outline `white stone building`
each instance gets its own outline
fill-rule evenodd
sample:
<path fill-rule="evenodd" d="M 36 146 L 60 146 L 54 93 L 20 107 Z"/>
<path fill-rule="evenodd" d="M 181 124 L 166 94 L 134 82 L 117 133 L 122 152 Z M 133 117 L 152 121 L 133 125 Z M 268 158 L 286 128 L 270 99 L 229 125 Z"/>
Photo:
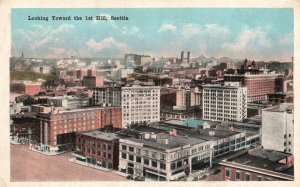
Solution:
<path fill-rule="evenodd" d="M 216 121 L 241 121 L 247 117 L 247 87 L 241 87 L 238 82 L 225 82 L 224 85 L 218 84 L 213 84 L 203 85 L 203 119 L 207 120 Z"/>
<path fill-rule="evenodd" d="M 264 149 L 270 149 L 274 150 L 281 151 L 293 154 L 294 150 L 294 117 L 293 104 L 289 103 L 284 103 L 282 104 L 265 109 L 262 110 L 262 145 Z"/>
<path fill-rule="evenodd" d="M 160 121 L 160 87 L 156 86 L 150 86 L 144 87 L 135 85 L 131 87 L 122 87 L 122 115 L 123 127 L 127 126 L 134 123 L 148 122 L 148 123 Z"/>

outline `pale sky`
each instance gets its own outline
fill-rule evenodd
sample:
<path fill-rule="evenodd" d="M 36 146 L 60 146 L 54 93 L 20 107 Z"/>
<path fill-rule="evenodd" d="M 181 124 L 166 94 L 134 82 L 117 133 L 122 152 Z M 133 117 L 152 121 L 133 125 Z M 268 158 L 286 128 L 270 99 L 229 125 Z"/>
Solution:
<path fill-rule="evenodd" d="M 20 56 L 23 51 L 26 57 L 57 58 L 74 56 L 86 58 L 103 57 L 124 57 L 125 53 L 149 54 L 154 57 L 179 57 L 182 50 L 191 52 L 192 58 L 202 55 L 219 57 L 246 58 L 258 60 L 267 60 L 290 61 L 293 54 L 294 36 L 293 9 L 271 9 L 261 8 L 257 9 L 189 8 L 185 8 L 121 9 L 12 9 L 12 56 Z M 96 15 L 117 16 L 127 16 L 129 21 L 89 21 L 85 20 L 79 21 L 52 21 L 50 16 L 79 16 L 83 17 Z M 49 16 L 49 21 L 36 21 L 28 20 L 28 16 Z"/>

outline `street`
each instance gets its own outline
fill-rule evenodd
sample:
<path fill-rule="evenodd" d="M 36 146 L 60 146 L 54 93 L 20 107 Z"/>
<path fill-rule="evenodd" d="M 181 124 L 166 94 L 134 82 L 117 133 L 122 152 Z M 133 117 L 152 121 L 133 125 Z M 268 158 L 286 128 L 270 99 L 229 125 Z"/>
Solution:
<path fill-rule="evenodd" d="M 60 155 L 52 156 L 48 156 L 29 150 L 29 145 L 11 145 L 11 182 L 20 181 L 47 181 L 51 180 L 60 181 L 126 181 L 125 177 L 120 176 L 112 172 L 107 172 L 87 167 L 69 162 L 68 159 L 71 158 L 70 153 L 65 153 Z"/>

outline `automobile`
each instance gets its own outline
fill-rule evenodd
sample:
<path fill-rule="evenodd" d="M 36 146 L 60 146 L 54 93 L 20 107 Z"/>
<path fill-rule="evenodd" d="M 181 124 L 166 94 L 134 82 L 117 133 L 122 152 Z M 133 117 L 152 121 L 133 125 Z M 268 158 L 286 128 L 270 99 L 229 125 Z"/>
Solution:
<path fill-rule="evenodd" d="M 127 179 L 132 180 L 134 179 L 133 176 L 133 175 L 129 175 L 125 178 Z"/>
<path fill-rule="evenodd" d="M 139 176 L 137 176 L 133 178 L 135 179 L 133 180 L 138 181 L 145 181 L 145 177 Z"/>
<path fill-rule="evenodd" d="M 220 169 L 216 169 L 213 173 L 213 174 L 217 174 L 221 173 L 221 170 Z"/>
<path fill-rule="evenodd" d="M 198 177 L 198 180 L 203 180 L 207 178 L 207 175 L 203 175 L 203 176 Z"/>

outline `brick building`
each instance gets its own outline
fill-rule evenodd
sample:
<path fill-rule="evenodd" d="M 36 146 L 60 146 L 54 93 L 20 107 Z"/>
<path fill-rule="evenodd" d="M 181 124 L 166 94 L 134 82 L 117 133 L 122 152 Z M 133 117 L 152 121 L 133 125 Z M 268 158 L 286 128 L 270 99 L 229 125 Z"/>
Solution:
<path fill-rule="evenodd" d="M 109 169 L 113 169 L 117 170 L 119 163 L 119 137 L 114 133 L 108 133 L 95 130 L 96 131 L 91 131 L 79 133 L 76 134 L 76 152 L 72 155 L 77 159 L 75 160 L 86 162 L 95 166 L 102 167 Z"/>
<path fill-rule="evenodd" d="M 70 110 L 61 110 L 63 111 L 55 110 L 53 112 L 45 113 L 38 113 L 37 118 L 39 119 L 40 129 L 40 151 L 46 151 L 51 153 L 59 151 L 73 148 L 75 143 L 75 132 L 81 132 L 109 127 L 118 128 L 122 128 L 122 116 L 121 107 L 110 107 L 104 108 L 97 107 L 93 108 L 86 108 Z"/>
<path fill-rule="evenodd" d="M 38 94 L 41 90 L 42 83 L 41 85 L 41 83 L 27 82 L 14 82 L 16 83 L 11 83 L 10 88 L 10 92 L 23 94 L 34 95 Z"/>
<path fill-rule="evenodd" d="M 100 76 L 84 76 L 83 79 L 83 86 L 85 86 L 89 88 L 100 87 L 104 86 L 104 77 Z"/>
<path fill-rule="evenodd" d="M 275 93 L 279 91 L 281 91 L 283 82 L 281 81 L 280 76 L 279 74 L 261 72 L 258 74 L 249 74 L 251 73 L 245 74 L 234 75 L 226 74 L 224 76 L 224 81 L 227 82 L 240 82 L 242 86 L 247 87 L 247 98 L 248 102 L 263 101 L 267 100 L 267 94 Z"/>
<path fill-rule="evenodd" d="M 245 152 L 239 155 L 235 155 L 235 156 L 228 159 L 223 160 L 220 164 L 222 167 L 221 171 L 222 176 L 225 181 L 276 181 L 280 180 L 289 181 L 293 181 L 294 177 L 293 156 L 287 153 L 279 152 L 278 151 L 256 148 L 256 149 Z"/>

